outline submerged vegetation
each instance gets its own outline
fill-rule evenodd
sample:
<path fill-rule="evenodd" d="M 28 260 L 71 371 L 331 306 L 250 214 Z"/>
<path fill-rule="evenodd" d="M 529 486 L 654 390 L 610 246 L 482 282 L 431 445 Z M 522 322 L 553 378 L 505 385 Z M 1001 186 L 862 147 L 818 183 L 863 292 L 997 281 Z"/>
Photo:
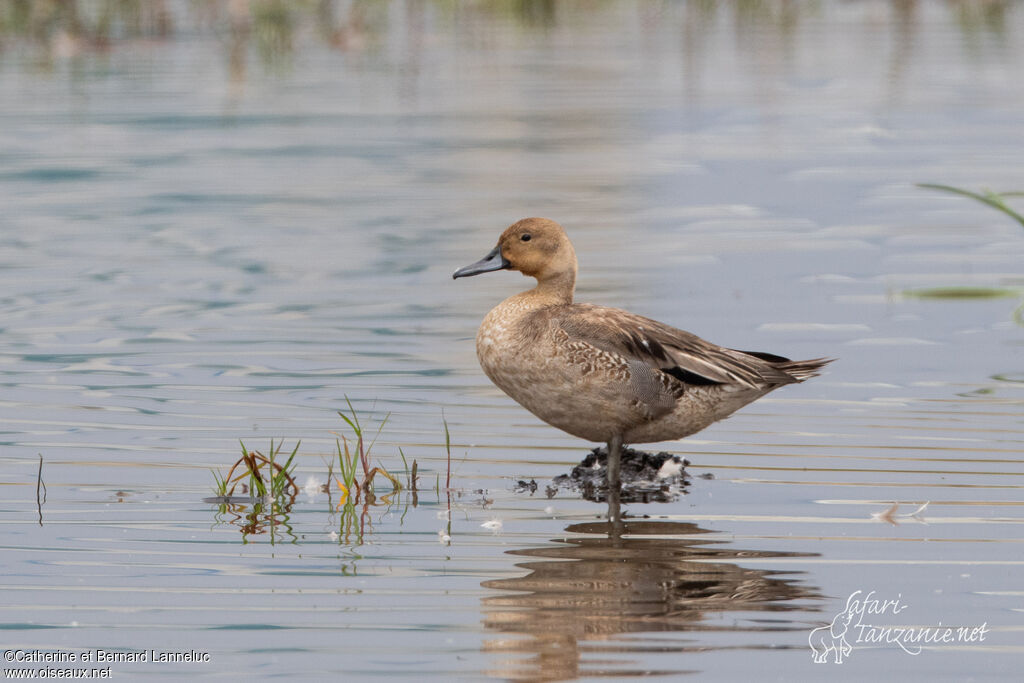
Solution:
<path fill-rule="evenodd" d="M 1019 296 L 1019 292 L 1013 289 L 1005 288 L 962 286 L 945 286 L 920 289 L 907 290 L 903 292 L 904 296 L 923 299 L 959 299 L 963 300 L 980 299 L 1015 298 Z"/>

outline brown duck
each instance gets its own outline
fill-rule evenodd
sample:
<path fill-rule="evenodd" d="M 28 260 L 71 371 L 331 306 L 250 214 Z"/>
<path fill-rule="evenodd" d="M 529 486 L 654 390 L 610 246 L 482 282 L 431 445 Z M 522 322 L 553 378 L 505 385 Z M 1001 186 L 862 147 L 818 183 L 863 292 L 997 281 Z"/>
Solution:
<path fill-rule="evenodd" d="M 574 248 L 559 223 L 543 218 L 525 218 L 505 229 L 496 247 L 481 260 L 455 271 L 453 279 L 504 269 L 516 270 L 537 280 L 537 287 L 505 299 L 486 315 L 477 333 L 476 350 L 482 369 L 497 386 L 540 419 L 581 439 L 608 444 L 608 490 L 618 492 L 620 456 L 622 445 L 679 439 L 701 430 L 778 387 L 812 378 L 830 359 L 795 361 L 768 353 L 740 351 L 717 346 L 690 333 L 623 310 L 573 302 L 577 265 Z"/>

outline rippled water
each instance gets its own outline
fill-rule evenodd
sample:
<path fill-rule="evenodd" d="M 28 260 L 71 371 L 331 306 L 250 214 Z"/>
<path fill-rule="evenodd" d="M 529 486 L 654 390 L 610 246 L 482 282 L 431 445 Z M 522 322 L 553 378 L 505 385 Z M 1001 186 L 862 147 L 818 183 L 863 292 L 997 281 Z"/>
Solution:
<path fill-rule="evenodd" d="M 210 663 L 112 663 L 112 676 L 205 676 L 245 670 L 257 676 L 559 679 L 689 673 L 716 679 L 1011 678 L 1021 657 L 1024 451 L 1024 230 L 1006 216 L 971 200 L 919 189 L 917 182 L 1024 191 L 1023 9 L 1019 3 L 274 3 L 121 3 L 104 34 L 102 4 L 79 3 L 79 16 L 46 17 L 46 3 L 0 3 L 0 492 L 3 650 L 209 652 Z M 549 500 L 544 489 L 591 447 L 538 422 L 489 384 L 477 366 L 471 337 L 487 309 L 526 282 L 507 272 L 452 283 L 450 272 L 488 252 L 503 226 L 525 215 L 551 216 L 566 225 L 582 262 L 578 298 L 636 310 L 727 345 L 800 357 L 837 356 L 825 377 L 779 391 L 686 441 L 656 445 L 690 459 L 687 494 L 670 503 L 633 504 L 626 537 L 609 538 L 598 505 L 562 488 Z M 314 485 L 281 515 L 203 502 L 240 450 L 300 440 L 297 481 L 325 483 L 347 396 L 371 431 L 388 414 L 373 454 L 405 480 L 399 451 L 419 464 L 419 493 L 381 497 L 351 518 Z M 904 601 L 903 613 L 875 615 L 872 624 L 988 626 L 983 642 L 934 644 L 913 657 L 891 643 L 858 643 L 843 664 L 813 664 L 808 637 L 836 617 L 856 590 Z M 452 437 L 451 489 L 447 477 L 443 419 Z"/>

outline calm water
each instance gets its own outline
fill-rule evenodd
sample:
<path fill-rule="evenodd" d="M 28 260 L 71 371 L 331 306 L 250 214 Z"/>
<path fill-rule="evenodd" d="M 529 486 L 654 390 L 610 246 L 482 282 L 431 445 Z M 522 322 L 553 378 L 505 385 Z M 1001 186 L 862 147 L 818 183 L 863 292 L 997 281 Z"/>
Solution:
<path fill-rule="evenodd" d="M 973 201 L 916 188 L 917 182 L 1024 191 L 1024 5 L 991 3 L 282 3 L 72 3 L 78 14 L 42 3 L 0 2 L 0 586 L 0 640 L 5 651 L 209 652 L 209 663 L 112 663 L 112 677 L 254 676 L 549 680 L 651 674 L 719 679 L 1016 678 L 1024 647 L 1024 496 L 1024 229 L 1004 215 Z M 553 217 L 568 227 L 581 261 L 580 299 L 624 307 L 683 327 L 719 343 L 801 357 L 838 356 L 826 376 L 778 392 L 686 441 L 657 445 L 691 460 L 688 494 L 668 504 L 634 504 L 628 536 L 610 540 L 600 522 L 601 507 L 563 489 L 549 499 L 543 491 L 590 447 L 537 421 L 490 385 L 477 366 L 471 337 L 487 309 L 527 282 L 508 272 L 453 283 L 450 272 L 486 254 L 505 225 L 528 214 Z M 371 429 L 390 414 L 372 453 L 389 471 L 403 472 L 399 449 L 419 466 L 421 488 L 359 507 L 356 523 L 314 486 L 277 517 L 202 502 L 240 450 L 300 440 L 297 481 L 325 483 L 346 396 Z M 861 625 L 987 627 L 982 640 L 933 644 L 914 657 L 892 642 L 857 642 L 843 664 L 812 662 L 811 631 L 843 613 L 854 591 L 903 602 L 862 618 Z M 443 419 L 452 433 L 452 488 L 447 493 Z M 40 455 L 46 502 L 36 505 Z M 947 296 L 982 287 L 992 296 Z"/>

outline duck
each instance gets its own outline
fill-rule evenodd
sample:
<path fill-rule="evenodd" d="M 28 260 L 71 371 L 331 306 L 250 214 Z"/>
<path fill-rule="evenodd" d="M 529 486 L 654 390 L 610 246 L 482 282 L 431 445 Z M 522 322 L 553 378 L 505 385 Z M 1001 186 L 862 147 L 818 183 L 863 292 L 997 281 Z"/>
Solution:
<path fill-rule="evenodd" d="M 483 259 L 454 271 L 453 280 L 501 270 L 511 270 L 536 279 L 535 287 L 506 298 L 486 314 L 476 336 L 476 351 L 482 371 L 500 389 L 542 421 L 580 439 L 607 444 L 607 484 L 609 492 L 620 491 L 621 452 L 625 445 L 677 440 L 700 431 L 777 388 L 815 377 L 832 358 L 795 361 L 772 353 L 744 351 L 718 346 L 686 331 L 625 310 L 574 301 L 578 265 L 575 250 L 562 226 L 553 220 L 531 216 L 511 224 L 501 235 L 496 245 Z"/>

